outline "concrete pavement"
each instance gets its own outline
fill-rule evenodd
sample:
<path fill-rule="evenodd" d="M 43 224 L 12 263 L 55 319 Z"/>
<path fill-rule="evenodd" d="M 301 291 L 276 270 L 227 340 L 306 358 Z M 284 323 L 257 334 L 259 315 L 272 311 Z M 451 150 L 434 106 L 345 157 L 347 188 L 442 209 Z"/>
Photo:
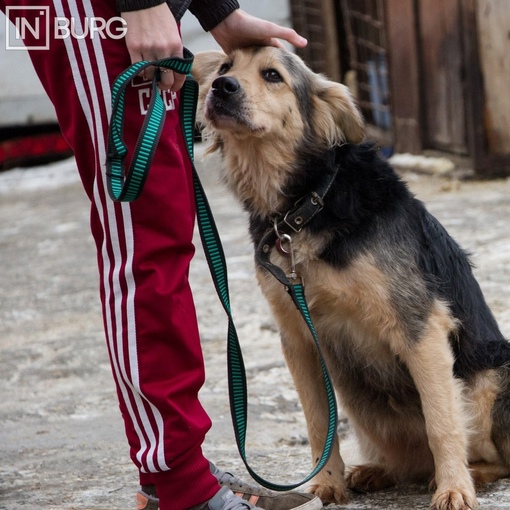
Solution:
<path fill-rule="evenodd" d="M 95 253 L 88 226 L 88 204 L 77 178 L 72 160 L 40 169 L 0 174 L 0 510 L 133 509 L 137 478 L 128 454 L 104 342 L 97 291 Z M 287 483 L 301 478 L 311 469 L 304 419 L 280 351 L 273 321 L 253 278 L 252 251 L 246 232 L 246 218 L 230 195 L 217 182 L 216 162 L 198 165 L 221 232 L 228 261 L 233 310 L 247 368 L 250 403 L 247 449 L 251 465 L 265 477 Z M 510 336 L 510 181 L 466 182 L 407 174 L 412 188 L 468 251 L 474 252 L 475 269 L 488 300 L 506 335 Z M 203 449 L 218 465 L 245 476 L 233 439 L 227 394 L 225 342 L 226 321 L 213 288 L 200 246 L 191 271 L 206 361 L 207 379 L 201 397 L 215 424 Z M 354 495 L 348 509 L 426 510 L 432 496 L 424 486 L 411 486 L 367 496 Z M 483 510 L 510 509 L 510 481 L 500 481 L 479 494 Z M 342 420 L 343 454 L 347 462 L 356 462 L 356 446 L 346 422 Z"/>

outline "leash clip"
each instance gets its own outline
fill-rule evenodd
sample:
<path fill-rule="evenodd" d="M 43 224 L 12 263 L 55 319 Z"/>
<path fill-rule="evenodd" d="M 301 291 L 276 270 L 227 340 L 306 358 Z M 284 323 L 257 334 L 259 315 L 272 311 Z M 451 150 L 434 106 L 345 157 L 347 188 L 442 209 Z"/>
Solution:
<path fill-rule="evenodd" d="M 290 258 L 290 264 L 291 266 L 290 273 L 285 275 L 291 280 L 302 280 L 298 274 L 296 270 L 295 251 L 293 247 L 293 242 L 292 237 L 288 234 L 281 234 L 278 229 L 277 221 L 274 221 L 274 227 L 275 233 L 277 237 L 276 242 L 276 247 L 278 251 L 281 255 L 285 257 Z M 284 248 L 288 243 L 288 249 Z"/>

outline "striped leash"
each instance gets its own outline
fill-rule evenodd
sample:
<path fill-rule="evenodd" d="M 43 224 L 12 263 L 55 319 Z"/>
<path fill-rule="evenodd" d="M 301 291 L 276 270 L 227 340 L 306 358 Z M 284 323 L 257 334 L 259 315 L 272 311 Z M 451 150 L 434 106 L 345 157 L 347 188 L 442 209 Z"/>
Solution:
<path fill-rule="evenodd" d="M 247 461 L 245 444 L 246 440 L 248 405 L 246 375 L 242 353 L 231 311 L 226 261 L 222 245 L 209 203 L 193 162 L 193 137 L 198 95 L 198 84 L 190 75 L 194 55 L 184 48 L 184 59 L 172 58 L 149 62 L 145 61 L 134 64 L 119 75 L 112 86 L 112 116 L 109 128 L 106 170 L 109 194 L 114 201 L 133 201 L 141 195 L 161 133 L 165 118 L 165 107 L 157 87 L 160 68 L 166 68 L 187 75 L 180 97 L 180 119 L 187 150 L 192 164 L 198 227 L 204 250 L 218 296 L 228 318 L 227 347 L 228 377 L 231 414 L 238 450 L 247 470 L 256 481 L 267 488 L 278 491 L 292 490 L 309 481 L 322 470 L 330 457 L 337 427 L 337 409 L 335 395 L 306 302 L 303 285 L 299 279 L 289 279 L 281 269 L 271 264 L 266 254 L 257 253 L 257 261 L 281 282 L 285 287 L 308 327 L 318 349 L 328 402 L 329 412 L 328 428 L 323 452 L 311 473 L 298 483 L 278 484 L 264 479 L 251 468 Z M 156 66 L 158 69 L 153 80 L 150 104 L 127 173 L 123 164 L 129 149 L 122 140 L 125 92 L 132 79 L 148 66 Z"/>

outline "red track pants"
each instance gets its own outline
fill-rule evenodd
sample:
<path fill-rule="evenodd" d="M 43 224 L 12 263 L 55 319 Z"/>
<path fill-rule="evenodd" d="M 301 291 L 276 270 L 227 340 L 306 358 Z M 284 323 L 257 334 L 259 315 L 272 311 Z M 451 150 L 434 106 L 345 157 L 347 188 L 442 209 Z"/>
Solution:
<path fill-rule="evenodd" d="M 30 53 L 35 69 L 55 107 L 61 129 L 74 151 L 84 189 L 91 201 L 91 226 L 97 249 L 101 298 L 107 344 L 132 459 L 139 469 L 142 484 L 154 483 L 157 487 L 161 510 L 182 510 L 209 499 L 219 488 L 200 449 L 210 425 L 210 420 L 198 400 L 197 394 L 204 380 L 204 368 L 194 305 L 188 281 L 189 264 L 194 252 L 192 241 L 195 212 L 191 170 L 178 120 L 178 96 L 166 93 L 167 117 L 160 143 L 141 198 L 132 203 L 114 203 L 107 194 L 104 168 L 107 130 L 110 112 L 110 88 L 114 78 L 130 64 L 124 40 L 116 37 L 121 25 L 112 23 L 103 31 L 104 39 L 97 32 L 82 36 L 93 18 L 95 27 L 117 15 L 114 0 L 38 0 L 35 12 L 33 0 L 0 0 L 0 7 L 12 21 L 25 17 L 32 28 L 36 27 L 35 15 L 40 17 L 38 31 L 25 30 L 26 47 L 46 46 L 47 49 L 32 49 Z M 140 79 L 127 90 L 124 129 L 124 139 L 130 148 L 134 148 L 150 94 L 149 84 Z M 54 29 L 57 16 L 62 27 L 67 22 L 68 32 Z"/>

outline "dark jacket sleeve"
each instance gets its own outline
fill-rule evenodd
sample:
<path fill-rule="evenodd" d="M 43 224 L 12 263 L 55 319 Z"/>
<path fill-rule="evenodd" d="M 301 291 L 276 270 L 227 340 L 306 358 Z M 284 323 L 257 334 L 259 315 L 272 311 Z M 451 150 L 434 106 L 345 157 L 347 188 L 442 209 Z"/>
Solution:
<path fill-rule="evenodd" d="M 127 12 L 139 10 L 148 8 L 156 6 L 166 2 L 166 0 L 116 0 L 116 5 L 118 12 Z"/>
<path fill-rule="evenodd" d="M 198 19 L 202 27 L 205 31 L 209 31 L 222 21 L 235 10 L 239 8 L 238 0 L 166 0 L 176 19 L 180 20 L 188 8 Z M 120 12 L 126 12 L 144 9 L 156 6 L 165 2 L 165 0 L 116 0 L 117 10 Z"/>
<path fill-rule="evenodd" d="M 237 0 L 193 0 L 190 5 L 189 9 L 198 19 L 202 27 L 205 31 L 209 31 L 212 29 L 222 21 L 235 10 L 239 8 L 239 4 Z"/>

